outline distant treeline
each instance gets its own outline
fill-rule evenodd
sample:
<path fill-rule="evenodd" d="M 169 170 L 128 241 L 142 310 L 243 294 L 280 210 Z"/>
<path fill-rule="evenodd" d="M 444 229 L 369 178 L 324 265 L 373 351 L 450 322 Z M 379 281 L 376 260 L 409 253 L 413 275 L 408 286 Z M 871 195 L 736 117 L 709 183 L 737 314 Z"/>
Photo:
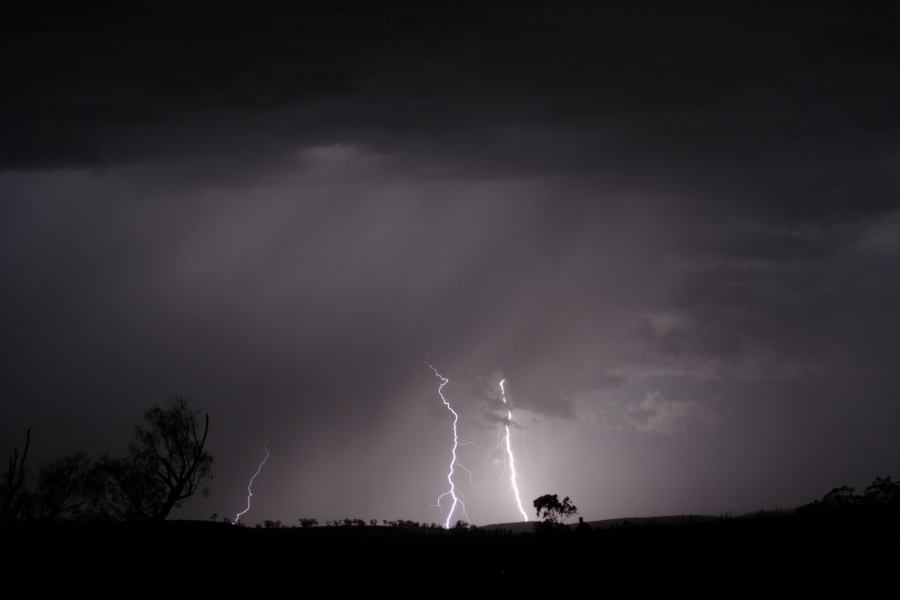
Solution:
<path fill-rule="evenodd" d="M 421 522 L 409 520 L 385 520 L 371 519 L 367 520 L 356 518 L 325 520 L 321 525 L 328 527 L 354 528 L 367 527 L 386 527 L 398 529 L 416 530 L 443 531 L 445 526 L 432 522 Z M 292 528 L 296 525 L 284 523 L 280 520 L 267 520 L 255 525 L 255 529 L 275 529 Z M 298 521 L 301 528 L 308 528 L 321 526 L 317 518 L 299 518 Z M 474 526 L 462 520 L 458 520 L 452 529 L 457 531 L 475 529 Z M 221 517 L 215 513 L 210 518 L 210 520 L 231 523 L 229 517 Z M 247 527 L 242 523 L 238 523 L 238 527 Z"/>
<path fill-rule="evenodd" d="M 812 513 L 819 512 L 838 512 L 900 510 L 900 482 L 893 481 L 891 476 L 887 477 L 878 477 L 865 489 L 863 494 L 856 494 L 855 488 L 846 485 L 832 489 L 822 499 L 797 508 L 798 512 Z"/>
<path fill-rule="evenodd" d="M 205 449 L 209 426 L 209 415 L 200 416 L 185 399 L 177 397 L 165 404 L 148 410 L 122 458 L 105 454 L 94 460 L 82 452 L 76 452 L 45 464 L 33 472 L 29 470 L 27 460 L 31 444 L 31 429 L 27 430 L 22 448 L 15 447 L 9 457 L 0 485 L 0 525 L 16 524 L 91 521 L 162 521 L 184 500 L 199 490 L 202 483 L 211 478 L 212 457 Z M 850 486 L 835 487 L 821 499 L 797 508 L 797 514 L 837 514 L 900 511 L 900 484 L 889 477 L 877 477 L 860 495 Z M 555 495 L 546 495 L 534 501 L 544 529 L 567 529 L 566 520 L 577 511 L 566 497 L 561 503 Z M 324 521 L 326 527 L 383 527 L 412 530 L 444 530 L 439 524 L 404 520 L 346 519 Z M 274 520 L 266 520 L 257 528 L 280 529 L 290 526 Z M 318 527 L 318 519 L 302 517 L 298 521 L 301 528 Z M 453 528 L 457 531 L 473 529 L 460 520 Z M 232 521 L 214 514 L 212 520 Z"/>

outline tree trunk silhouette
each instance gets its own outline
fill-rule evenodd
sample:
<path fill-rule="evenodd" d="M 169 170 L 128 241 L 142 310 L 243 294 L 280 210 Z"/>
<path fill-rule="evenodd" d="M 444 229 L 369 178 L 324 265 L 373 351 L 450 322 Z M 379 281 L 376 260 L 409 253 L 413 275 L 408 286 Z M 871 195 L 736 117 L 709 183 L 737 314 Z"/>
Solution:
<path fill-rule="evenodd" d="M 8 461 L 8 465 L 0 489 L 0 523 L 15 520 L 18 515 L 21 497 L 25 482 L 25 463 L 30 446 L 31 434 L 31 426 L 26 430 L 26 439 L 22 454 L 19 455 L 18 446 L 14 446 L 13 452 Z"/>
<path fill-rule="evenodd" d="M 172 451 L 168 444 L 166 445 L 169 455 L 159 455 L 159 460 L 163 468 L 163 478 L 167 491 L 165 499 L 153 516 L 153 520 L 164 520 L 179 503 L 194 494 L 197 490 L 201 480 L 208 470 L 207 456 L 204 449 L 209 427 L 209 416 L 205 415 L 204 426 L 202 435 L 198 434 L 197 424 L 192 420 L 190 430 L 191 439 L 193 443 L 187 456 L 183 455 L 172 455 Z"/>

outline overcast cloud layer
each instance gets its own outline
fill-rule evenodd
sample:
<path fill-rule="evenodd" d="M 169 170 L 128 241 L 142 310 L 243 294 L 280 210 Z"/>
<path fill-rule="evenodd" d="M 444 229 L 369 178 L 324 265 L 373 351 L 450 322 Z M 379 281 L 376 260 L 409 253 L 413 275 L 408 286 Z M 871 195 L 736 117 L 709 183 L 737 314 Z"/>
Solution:
<path fill-rule="evenodd" d="M 523 496 L 569 494 L 588 519 L 644 514 L 738 511 L 803 503 L 842 483 L 861 485 L 878 475 L 899 474 L 897 357 L 900 344 L 900 199 L 898 195 L 898 59 L 892 13 L 831 11 L 818 5 L 604 8 L 573 3 L 474 3 L 320 2 L 289 10 L 280 7 L 164 9 L 157 4 L 11 13 L 2 26 L 0 109 L 0 321 L 4 392 L 0 440 L 6 449 L 33 423 L 36 461 L 76 449 L 121 451 L 144 408 L 177 393 L 191 398 L 212 415 L 213 496 L 188 502 L 179 515 L 194 518 L 239 511 L 267 429 L 273 454 L 249 518 L 349 517 L 443 520 L 431 505 L 445 483 L 451 427 L 427 359 L 451 380 L 446 393 L 460 412 L 472 480 L 460 483 L 475 523 L 515 520 L 517 514 L 502 476 L 502 454 L 485 455 L 504 423 L 497 382 L 504 376 L 515 413 L 513 432 Z"/>

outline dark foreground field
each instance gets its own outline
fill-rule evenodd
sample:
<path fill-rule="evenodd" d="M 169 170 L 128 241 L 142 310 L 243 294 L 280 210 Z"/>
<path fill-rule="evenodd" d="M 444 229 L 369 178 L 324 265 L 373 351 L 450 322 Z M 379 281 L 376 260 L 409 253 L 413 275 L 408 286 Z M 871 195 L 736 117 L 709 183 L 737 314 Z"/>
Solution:
<path fill-rule="evenodd" d="M 510 582 L 515 586 L 544 585 L 564 581 L 569 587 L 585 581 L 595 589 L 692 590 L 730 593 L 751 590 L 773 590 L 784 585 L 806 590 L 859 589 L 891 584 L 898 568 L 900 521 L 895 513 L 795 514 L 673 522 L 620 522 L 598 527 L 513 533 L 501 530 L 478 529 L 451 531 L 390 527 L 335 527 L 256 529 L 211 522 L 173 521 L 154 524 L 78 524 L 15 528 L 2 531 L 6 568 L 37 566 L 54 573 L 58 568 L 142 571 L 155 580 L 182 575 L 202 582 L 206 577 L 222 583 L 222 576 L 238 581 L 257 578 L 260 582 L 285 579 L 295 582 L 329 582 L 334 585 L 385 584 L 428 580 L 468 586 L 480 582 Z"/>

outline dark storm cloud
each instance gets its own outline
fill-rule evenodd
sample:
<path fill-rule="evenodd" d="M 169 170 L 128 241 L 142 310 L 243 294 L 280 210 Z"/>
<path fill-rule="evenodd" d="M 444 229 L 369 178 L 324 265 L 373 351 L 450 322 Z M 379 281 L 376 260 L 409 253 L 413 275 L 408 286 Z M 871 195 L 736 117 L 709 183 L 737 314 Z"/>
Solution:
<path fill-rule="evenodd" d="M 900 93 L 892 14 L 800 3 L 611 7 L 597 3 L 472 3 L 320 2 L 299 7 L 94 3 L 91 9 L 15 10 L 3 20 L 0 101 L 0 247 L 2 354 L 9 400 L 1 438 L 13 439 L 24 422 L 37 422 L 53 443 L 48 453 L 88 444 L 93 452 L 122 445 L 141 408 L 179 391 L 204 404 L 215 417 L 220 499 L 241 495 L 262 432 L 274 423 L 268 517 L 300 509 L 322 518 L 364 515 L 419 518 L 444 480 L 447 422 L 426 357 L 452 380 L 447 392 L 463 416 L 464 434 L 492 436 L 507 419 L 495 387 L 506 376 L 516 432 L 534 443 L 521 464 L 527 492 L 574 489 L 594 512 L 701 510 L 699 492 L 686 491 L 667 505 L 642 504 L 626 494 L 607 506 L 612 482 L 653 486 L 676 472 L 689 485 L 750 486 L 731 470 L 808 468 L 808 447 L 824 445 L 845 470 L 818 465 L 816 484 L 836 485 L 897 454 L 884 425 L 897 412 L 886 400 L 900 388 L 891 374 L 900 336 L 897 168 Z M 844 458 L 868 426 L 876 437 L 857 462 Z M 582 467 L 615 457 L 599 482 Z M 735 498 L 722 490 L 706 500 L 715 512 Z M 799 502 L 812 492 L 797 481 L 789 488 Z"/>
<path fill-rule="evenodd" d="M 157 4 L 97 3 L 92 10 L 15 11 L 5 21 L 2 165 L 8 168 L 103 164 L 198 154 L 265 165 L 279 164 L 284 155 L 310 145 L 345 142 L 432 159 L 432 170 L 489 174 L 578 170 L 603 176 L 607 185 L 661 187 L 722 205 L 749 205 L 781 215 L 835 217 L 882 209 L 894 200 L 898 86 L 891 14 L 878 11 L 853 13 L 817 4 L 785 3 L 764 8 L 752 2 L 723 8 L 671 6 L 610 7 L 578 3 L 410 3 L 322 2 L 293 6 L 197 6 L 173 9 Z"/>

